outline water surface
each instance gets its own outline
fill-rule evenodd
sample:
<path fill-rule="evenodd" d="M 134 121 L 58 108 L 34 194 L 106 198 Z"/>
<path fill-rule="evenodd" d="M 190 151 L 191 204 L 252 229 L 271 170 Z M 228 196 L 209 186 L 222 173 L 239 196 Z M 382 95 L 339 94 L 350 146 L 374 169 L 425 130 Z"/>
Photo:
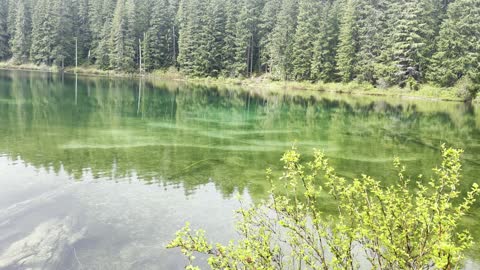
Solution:
<path fill-rule="evenodd" d="M 282 153 L 294 144 L 308 157 L 314 148 L 324 150 L 340 173 L 348 178 L 367 173 L 387 183 L 395 181 L 392 161 L 395 156 L 400 157 L 408 167 L 411 174 L 431 175 L 431 169 L 439 160 L 439 151 L 441 143 L 465 149 L 463 190 L 478 180 L 480 169 L 480 108 L 468 104 L 401 99 L 343 96 L 306 92 L 280 92 L 270 93 L 169 82 L 139 82 L 135 80 L 80 77 L 30 72 L 0 71 L 0 269 L 181 269 L 185 262 L 176 250 L 164 250 L 166 243 L 186 221 L 205 229 L 213 240 L 224 241 L 236 236 L 232 228 L 234 211 L 239 206 L 235 194 L 241 194 L 248 200 L 256 202 L 264 198 L 269 187 L 264 178 L 266 167 L 281 168 L 279 161 Z M 479 203 L 464 223 L 480 242 Z M 478 249 L 473 249 L 467 268 L 477 268 Z M 330 211 L 331 202 L 325 202 L 326 211 Z"/>

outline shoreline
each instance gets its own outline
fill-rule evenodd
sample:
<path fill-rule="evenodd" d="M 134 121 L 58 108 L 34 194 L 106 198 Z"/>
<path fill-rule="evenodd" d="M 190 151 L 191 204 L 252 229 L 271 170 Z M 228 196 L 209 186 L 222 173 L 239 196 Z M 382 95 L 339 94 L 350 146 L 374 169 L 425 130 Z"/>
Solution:
<path fill-rule="evenodd" d="M 75 72 L 75 68 L 67 67 L 62 71 L 66 74 L 76 74 L 84 76 L 121 78 L 144 78 L 151 81 L 160 80 L 166 80 L 179 81 L 187 83 L 210 85 L 211 86 L 229 86 L 273 92 L 276 91 L 311 91 L 336 94 L 356 96 L 366 96 L 391 97 L 401 99 L 425 100 L 430 101 L 468 102 L 455 94 L 456 89 L 452 87 L 448 88 L 443 88 L 427 84 L 423 84 L 419 85 L 419 90 L 410 90 L 396 86 L 383 89 L 377 88 L 370 84 L 353 82 L 347 83 L 334 83 L 286 81 L 273 81 L 262 77 L 242 78 L 217 78 L 207 77 L 203 78 L 195 77 L 188 77 L 177 71 L 172 69 L 166 70 L 157 70 L 146 74 L 117 72 L 98 69 L 93 66 L 77 68 L 77 72 Z M 4 62 L 0 64 L 0 70 L 45 72 L 48 73 L 62 73 L 57 67 L 39 66 L 30 64 L 20 65 L 12 65 Z M 472 101 L 478 103 L 479 97 Z"/>

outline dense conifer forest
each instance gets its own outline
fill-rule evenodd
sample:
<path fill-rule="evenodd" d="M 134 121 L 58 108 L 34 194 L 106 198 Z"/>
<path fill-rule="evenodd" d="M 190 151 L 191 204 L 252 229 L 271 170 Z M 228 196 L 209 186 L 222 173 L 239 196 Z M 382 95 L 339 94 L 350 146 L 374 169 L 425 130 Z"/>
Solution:
<path fill-rule="evenodd" d="M 31 63 L 59 67 L 75 65 L 75 52 L 78 47 L 78 65 L 94 65 L 99 68 L 127 72 L 139 71 L 140 65 L 147 71 L 176 67 L 186 74 L 196 76 L 246 77 L 265 74 L 274 79 L 340 82 L 358 81 L 371 83 L 377 86 L 407 85 L 411 87 L 419 83 L 434 82 L 442 86 L 452 86 L 460 80 L 480 83 L 480 0 L 235 0 L 0 0 L 0 59 L 14 64 Z"/>

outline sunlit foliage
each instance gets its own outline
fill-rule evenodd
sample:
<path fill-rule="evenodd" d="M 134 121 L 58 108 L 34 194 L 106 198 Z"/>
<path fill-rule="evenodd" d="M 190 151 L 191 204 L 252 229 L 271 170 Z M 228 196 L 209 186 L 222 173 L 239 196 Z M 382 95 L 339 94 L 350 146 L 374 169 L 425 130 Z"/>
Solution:
<path fill-rule="evenodd" d="M 239 219 L 237 229 L 242 237 L 237 241 L 231 241 L 228 245 L 210 243 L 202 230 L 192 232 L 189 224 L 178 232 L 176 237 L 167 247 L 172 248 L 179 247 L 189 260 L 188 269 L 199 269 L 193 265 L 196 251 L 208 255 L 208 262 L 212 269 L 357 269 L 361 266 L 377 269 L 451 269 L 460 267 L 465 252 L 472 244 L 472 238 L 467 231 L 459 231 L 458 224 L 474 202 L 480 190 L 478 185 L 474 184 L 469 192 L 461 194 L 458 189 L 461 179 L 460 157 L 463 151 L 442 146 L 442 163 L 434 169 L 434 177 L 425 180 L 421 175 L 414 179 L 407 177 L 405 167 L 396 158 L 393 166 L 397 171 L 396 183 L 385 186 L 381 182 L 365 175 L 351 181 L 337 175 L 322 152 L 316 150 L 312 161 L 304 161 L 294 147 L 283 155 L 284 171 L 280 181 L 283 188 L 278 188 L 278 181 L 273 180 L 271 170 L 267 170 L 267 178 L 272 183 L 271 199 L 261 204 L 238 210 Z M 338 212 L 334 215 L 327 215 L 317 210 L 327 199 L 336 201 Z M 287 189 L 287 194 L 280 192 Z"/>

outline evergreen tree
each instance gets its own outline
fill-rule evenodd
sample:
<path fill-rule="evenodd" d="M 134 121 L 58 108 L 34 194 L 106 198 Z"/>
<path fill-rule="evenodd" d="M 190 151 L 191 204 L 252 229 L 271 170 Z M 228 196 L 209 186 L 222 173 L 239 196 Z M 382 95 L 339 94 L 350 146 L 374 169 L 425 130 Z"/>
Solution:
<path fill-rule="evenodd" d="M 136 4 L 136 0 L 126 0 L 125 7 L 125 12 L 126 24 L 127 28 L 125 40 L 125 49 L 127 62 L 125 67 L 122 69 L 131 71 L 135 68 L 138 62 L 138 49 L 140 45 L 140 34 L 135 31 L 139 28 L 136 27 L 137 23 Z"/>
<path fill-rule="evenodd" d="M 173 56 L 171 42 L 172 44 L 172 35 L 173 17 L 167 0 L 155 0 L 152 10 L 152 14 L 149 28 L 146 35 L 144 57 L 145 55 L 145 66 L 146 70 L 151 70 L 159 68 L 165 68 L 171 66 L 173 63 Z"/>
<path fill-rule="evenodd" d="M 57 66 L 63 67 L 66 65 L 70 65 L 74 64 L 75 50 L 75 41 L 73 23 L 74 23 L 72 11 L 74 9 L 73 4 L 71 0 L 53 0 L 52 7 L 53 5 L 53 18 L 54 27 L 53 32 L 54 40 L 53 49 L 50 55 L 50 57 Z"/>
<path fill-rule="evenodd" d="M 318 16 L 320 12 L 320 4 L 318 0 L 299 0 L 298 24 L 294 38 L 293 57 L 293 75 L 296 80 L 308 80 L 312 78 L 312 73 L 311 69 L 312 65 L 312 61 L 314 54 L 314 44 L 318 34 L 320 18 Z"/>
<path fill-rule="evenodd" d="M 107 69 L 110 65 L 110 42 L 109 44 L 111 33 L 112 25 L 112 21 L 110 20 L 106 20 L 103 25 L 102 30 L 100 34 L 98 44 L 94 49 L 95 62 L 99 67 L 103 69 Z"/>
<path fill-rule="evenodd" d="M 16 14 L 15 19 L 15 26 L 11 43 L 12 45 L 11 49 L 14 62 L 19 63 L 23 63 L 27 62 L 29 57 L 30 39 L 30 29 L 31 25 L 29 12 L 24 0 L 18 0 L 15 10 Z"/>
<path fill-rule="evenodd" d="M 386 49 L 386 45 L 383 39 L 386 34 L 386 11 L 387 9 L 385 1 L 369 0 L 362 0 L 360 5 L 356 5 L 355 12 L 357 13 L 355 23 L 357 33 L 358 43 L 357 62 L 355 66 L 355 75 L 359 81 L 363 81 L 375 84 L 379 77 L 380 72 L 378 66 L 382 52 Z"/>
<path fill-rule="evenodd" d="M 209 55 L 208 48 L 209 36 L 207 30 L 207 0 L 201 0 L 195 1 L 191 0 L 182 0 L 180 11 L 181 20 L 180 24 L 181 26 L 179 34 L 179 54 L 178 61 L 180 66 L 184 71 L 185 73 L 196 76 L 206 76 L 209 64 Z"/>
<path fill-rule="evenodd" d="M 50 65 L 53 63 L 52 52 L 55 46 L 56 37 L 55 28 L 56 24 L 55 23 L 56 17 L 54 13 L 54 9 L 55 5 L 52 5 L 53 0 L 38 0 L 36 3 L 33 14 L 32 25 L 32 41 L 30 54 L 31 56 L 31 60 L 36 64 L 43 64 Z M 17 10 L 17 18 L 20 16 Z"/>
<path fill-rule="evenodd" d="M 156 0 L 136 0 L 135 5 L 135 15 L 136 13 L 135 22 L 135 33 L 137 34 L 136 39 L 143 39 L 145 34 L 149 30 L 151 23 L 152 19 L 156 16 L 152 14 L 156 4 Z M 171 10 L 167 0 L 166 1 L 167 4 L 164 7 L 166 13 L 169 14 L 168 19 L 172 19 L 172 16 L 170 16 Z"/>
<path fill-rule="evenodd" d="M 449 5 L 447 14 L 447 18 L 442 25 L 439 39 L 437 52 L 434 56 L 434 61 L 433 70 L 431 76 L 433 80 L 445 86 L 451 86 L 458 80 L 463 77 L 468 77 L 476 83 L 480 85 L 480 6 L 478 0 L 457 0 Z"/>
<path fill-rule="evenodd" d="M 73 4 L 71 0 L 39 0 L 36 4 L 33 16 L 32 43 L 31 50 L 31 58 L 34 63 L 39 64 L 45 64 L 49 65 L 54 64 L 61 66 L 68 65 L 73 63 L 73 55 L 75 51 L 74 46 L 73 16 L 72 15 Z M 17 11 L 17 18 L 19 15 L 19 11 Z"/>
<path fill-rule="evenodd" d="M 311 76 L 313 80 L 330 81 L 335 81 L 337 78 L 336 59 L 337 61 L 337 48 L 339 41 L 339 27 L 340 5 L 340 1 L 331 2 L 329 1 L 322 1 L 322 5 L 319 10 L 320 15 L 319 24 L 320 24 L 313 51 L 313 57 L 311 65 L 312 74 Z"/>
<path fill-rule="evenodd" d="M 355 78 L 355 68 L 357 64 L 358 40 L 358 32 L 356 24 L 356 16 L 357 0 L 347 0 L 343 12 L 343 16 L 341 20 L 339 36 L 339 44 L 337 48 L 337 69 L 341 78 L 343 82 L 349 82 Z"/>
<path fill-rule="evenodd" d="M 113 11 L 116 5 L 115 0 L 90 0 L 89 5 L 89 21 L 91 37 L 90 52 L 90 62 L 95 63 L 101 68 L 105 69 L 109 67 L 109 44 L 113 14 L 112 9 Z"/>
<path fill-rule="evenodd" d="M 75 44 L 78 44 L 78 63 L 96 64 L 100 68 L 135 72 L 141 46 L 146 70 L 175 66 L 186 74 L 196 76 L 250 76 L 257 73 L 270 73 L 272 79 L 326 81 L 361 81 L 380 86 L 414 84 L 418 82 L 437 81 L 443 85 L 452 85 L 464 76 L 479 82 L 479 68 L 478 0 L 229 0 L 0 0 L 0 60 L 11 58 L 18 63 L 30 61 L 36 64 L 65 66 L 75 64 Z"/>
<path fill-rule="evenodd" d="M 273 30 L 270 46 L 270 55 L 272 66 L 272 75 L 276 78 L 287 80 L 292 73 L 293 67 L 292 63 L 293 55 L 293 48 L 295 31 L 297 23 L 298 4 L 297 0 L 283 0 L 279 14 L 278 14 L 276 26 Z"/>
<path fill-rule="evenodd" d="M 436 33 L 436 22 L 432 17 L 435 8 L 431 0 L 403 0 L 401 1 L 391 1 L 388 14 L 390 16 L 387 29 L 389 29 L 384 43 L 389 47 L 384 52 L 390 54 L 385 58 L 386 66 L 384 77 L 391 83 L 399 84 L 402 86 L 411 79 L 419 81 L 423 78 L 429 59 L 433 52 L 433 43 Z"/>
<path fill-rule="evenodd" d="M 176 17 L 176 23 L 179 29 L 179 38 L 178 40 L 179 54 L 177 58 L 177 61 L 179 65 L 184 71 L 188 73 L 191 61 L 192 41 L 190 37 L 191 33 L 191 29 L 189 29 L 189 4 L 190 0 L 180 0 L 179 7 Z"/>
<path fill-rule="evenodd" d="M 8 24 L 8 1 L 6 0 L 0 0 L 0 60 L 4 60 L 8 58 L 10 55 L 9 41 Z"/>
<path fill-rule="evenodd" d="M 177 63 L 177 59 L 179 51 L 178 47 L 179 25 L 178 21 L 176 16 L 178 13 L 180 2 L 180 0 L 172 0 L 170 1 L 169 2 L 170 6 L 170 10 L 172 17 L 172 27 L 171 36 L 172 40 L 171 44 L 172 48 L 171 47 L 172 57 L 172 64 L 174 67 L 178 67 Z"/>
<path fill-rule="evenodd" d="M 135 5 L 133 0 L 119 0 L 117 3 L 112 21 L 111 32 L 109 43 L 109 49 L 110 55 L 109 59 L 110 63 L 110 68 L 118 70 L 132 71 L 135 67 L 135 53 L 136 51 L 135 46 L 136 42 L 135 37 L 135 29 L 134 25 L 135 21 Z"/>
<path fill-rule="evenodd" d="M 221 52 L 223 55 L 222 63 L 223 71 L 223 75 L 230 77 L 237 76 L 236 72 L 235 57 L 237 49 L 236 40 L 237 31 L 238 13 L 238 4 L 237 0 L 228 0 L 225 4 L 226 19 L 224 33 L 224 45 Z"/>
<path fill-rule="evenodd" d="M 264 72 L 270 72 L 271 64 L 270 52 L 269 50 L 271 47 L 272 33 L 274 28 L 276 24 L 276 19 L 281 7 L 281 0 L 266 0 L 264 7 L 262 11 L 261 17 L 259 25 L 259 33 L 260 39 L 259 43 L 260 57 L 259 61 L 260 61 L 261 70 Z"/>
<path fill-rule="evenodd" d="M 236 26 L 235 37 L 235 42 L 234 49 L 235 47 L 234 61 L 233 68 L 235 76 L 248 75 L 249 62 L 250 50 L 250 43 L 252 36 L 251 30 L 249 27 L 251 23 L 249 20 L 250 19 L 249 12 L 250 11 L 248 5 L 249 0 L 239 0 L 239 13 L 237 22 Z"/>
<path fill-rule="evenodd" d="M 91 53 L 92 36 L 91 29 L 89 14 L 89 0 L 76 0 L 76 5 L 73 1 L 74 4 L 72 8 L 74 10 L 72 27 L 73 27 L 74 38 L 75 38 L 77 42 L 78 52 L 78 61 L 81 62 L 87 61 Z"/>
<path fill-rule="evenodd" d="M 4 10 L 9 13 L 6 15 L 7 23 L 7 32 L 10 39 L 9 42 L 11 44 L 9 44 L 11 47 L 12 38 L 14 34 L 16 26 L 16 13 L 18 2 L 17 0 L 8 0 L 8 6 L 7 10 Z"/>
<path fill-rule="evenodd" d="M 208 34 L 210 37 L 208 41 L 209 65 L 207 72 L 210 76 L 219 76 L 223 68 L 223 57 L 222 51 L 225 45 L 225 27 L 226 23 L 225 4 L 225 0 L 211 0 L 208 8 L 209 12 L 208 25 L 207 24 Z"/>
<path fill-rule="evenodd" d="M 110 63 L 110 67 L 119 70 L 123 69 L 123 64 L 125 64 L 125 55 L 127 54 L 125 51 L 125 45 L 127 28 L 125 16 L 125 0 L 118 0 L 116 6 L 112 20 L 110 40 L 109 41 L 109 46 L 110 58 L 109 56 Z"/>
<path fill-rule="evenodd" d="M 249 75 L 253 73 L 255 59 L 257 39 L 257 27 L 259 15 L 257 12 L 260 8 L 260 3 L 256 0 L 242 0 L 240 6 L 240 10 L 236 26 L 235 43 L 236 50 L 235 51 L 235 56 L 234 71 L 236 76 L 243 75 Z"/>

